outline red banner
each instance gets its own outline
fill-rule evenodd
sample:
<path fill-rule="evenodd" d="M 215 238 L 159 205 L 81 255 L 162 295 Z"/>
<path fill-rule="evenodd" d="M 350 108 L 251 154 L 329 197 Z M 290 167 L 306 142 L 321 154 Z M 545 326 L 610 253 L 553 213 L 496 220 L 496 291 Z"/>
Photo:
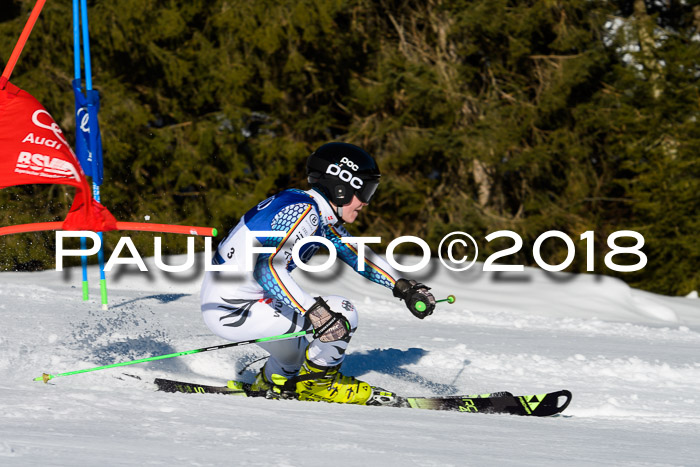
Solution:
<path fill-rule="evenodd" d="M 66 140 L 61 130 L 52 117 L 34 97 L 8 82 L 5 89 L 0 90 L 0 189 L 12 186 L 26 184 L 65 184 L 77 187 L 73 204 L 64 224 L 65 230 L 88 230 L 99 231 L 114 230 L 117 222 L 109 211 L 92 198 L 89 186 L 75 155 Z"/>
<path fill-rule="evenodd" d="M 88 187 L 79 165 L 62 132 L 51 116 L 35 98 L 8 82 L 5 89 L 0 92 L 0 147 L 2 151 L 0 158 L 0 188 L 22 184 L 55 183 L 72 185 L 84 190 Z"/>

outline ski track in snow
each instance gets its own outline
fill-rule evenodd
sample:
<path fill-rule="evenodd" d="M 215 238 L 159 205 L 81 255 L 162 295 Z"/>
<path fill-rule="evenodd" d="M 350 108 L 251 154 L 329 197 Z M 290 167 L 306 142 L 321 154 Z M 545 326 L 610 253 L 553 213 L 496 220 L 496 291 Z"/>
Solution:
<path fill-rule="evenodd" d="M 425 280 L 439 298 L 454 292 L 458 303 L 439 306 L 434 315 L 420 322 L 385 290 L 351 273 L 320 281 L 301 273 L 298 281 L 310 292 L 347 295 L 360 309 L 360 325 L 347 354 L 343 371 L 405 395 L 466 394 L 507 390 L 517 393 L 537 393 L 567 388 L 573 392 L 573 402 L 562 416 L 543 419 L 249 399 L 212 395 L 165 394 L 153 391 L 152 378 L 164 377 L 218 385 L 233 377 L 251 381 L 263 362 L 254 362 L 266 353 L 254 345 L 53 379 L 48 385 L 31 381 L 43 372 L 58 373 L 223 343 L 204 326 L 198 308 L 198 277 L 177 280 L 151 273 L 145 279 L 134 272 L 123 272 L 110 281 L 110 309 L 102 312 L 97 301 L 81 302 L 78 272 L 0 273 L 0 465 L 163 465 L 215 465 L 230 463 L 249 465 L 595 465 L 699 465 L 700 436 L 700 300 L 661 296 L 631 289 L 615 279 L 587 276 L 550 280 L 539 271 L 528 269 L 515 281 L 500 281 L 472 275 L 460 280 L 442 271 Z"/>

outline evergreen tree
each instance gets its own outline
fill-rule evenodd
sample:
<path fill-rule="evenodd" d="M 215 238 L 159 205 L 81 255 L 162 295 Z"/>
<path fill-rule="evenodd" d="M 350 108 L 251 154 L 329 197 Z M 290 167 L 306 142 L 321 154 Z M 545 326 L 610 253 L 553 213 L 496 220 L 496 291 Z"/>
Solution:
<path fill-rule="evenodd" d="M 596 231 L 596 272 L 612 273 L 603 267 L 607 235 L 618 230 L 637 230 L 644 235 L 649 263 L 640 273 L 618 275 L 638 287 L 680 295 L 698 288 L 698 162 L 698 96 L 700 7 L 681 1 L 606 0 L 534 1 L 490 0 L 349 0 L 215 1 L 93 0 L 89 6 L 94 86 L 102 93 L 100 118 L 105 156 L 104 202 L 119 219 L 214 226 L 225 231 L 251 206 L 283 187 L 304 185 L 305 156 L 325 141 L 340 140 L 359 144 L 376 156 L 385 177 L 371 208 L 353 228 L 353 233 L 381 235 L 385 245 L 398 235 L 419 235 L 435 248 L 444 234 L 461 229 L 480 239 L 481 259 L 510 245 L 504 240 L 486 244 L 484 236 L 499 229 L 515 230 L 524 240 L 524 248 L 503 260 L 533 265 L 532 247 L 537 237 L 547 230 L 562 230 L 576 242 L 577 260 L 568 270 L 585 271 L 585 242 L 577 240 L 583 231 Z M 71 139 L 73 134 L 71 6 L 66 2 L 47 2 L 11 80 L 39 98 Z M 0 225 L 63 219 L 71 200 L 72 190 L 58 186 L 29 186 L 0 190 Z M 0 238 L 0 267 L 7 269 L 53 267 L 53 234 L 28 234 Z M 0 15 L 0 64 L 7 59 L 34 1 L 7 0 Z M 543 244 L 542 257 L 551 264 L 561 263 L 568 252 L 561 241 L 551 239 Z M 137 236 L 139 251 L 150 255 L 151 234 Z M 168 236 L 167 253 L 182 251 L 186 242 Z M 635 263 L 635 255 L 619 255 L 615 262 Z M 109 234 L 106 241 L 112 246 L 118 234 Z"/>

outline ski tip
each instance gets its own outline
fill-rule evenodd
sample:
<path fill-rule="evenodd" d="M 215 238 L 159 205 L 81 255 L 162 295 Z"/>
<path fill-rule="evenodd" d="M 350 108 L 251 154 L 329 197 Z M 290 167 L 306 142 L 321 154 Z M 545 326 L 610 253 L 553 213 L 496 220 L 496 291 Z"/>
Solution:
<path fill-rule="evenodd" d="M 529 406 L 532 415 L 543 417 L 557 415 L 564 411 L 569 405 L 572 399 L 572 393 L 568 390 L 564 389 L 562 390 L 540 395 L 528 396 L 521 396 L 520 399 L 525 406 Z"/>
<path fill-rule="evenodd" d="M 569 405 L 572 399 L 572 393 L 568 390 L 565 389 L 558 392 L 558 403 L 557 408 L 558 406 L 559 413 L 563 412 Z M 561 397 L 565 397 L 565 399 L 563 403 L 559 404 L 560 400 L 561 402 Z"/>

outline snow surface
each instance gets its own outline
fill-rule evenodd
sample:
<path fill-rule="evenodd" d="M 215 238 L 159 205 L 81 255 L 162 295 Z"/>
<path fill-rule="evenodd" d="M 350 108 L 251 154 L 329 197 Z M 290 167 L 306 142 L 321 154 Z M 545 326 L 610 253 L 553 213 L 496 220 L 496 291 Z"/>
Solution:
<path fill-rule="evenodd" d="M 567 388 L 573 392 L 573 401 L 562 417 L 540 418 L 456 413 L 239 398 L 227 396 L 156 393 L 150 381 L 156 376 L 220 385 L 265 352 L 253 345 L 53 379 L 49 384 L 31 381 L 44 372 L 58 373 L 224 343 L 206 328 L 199 313 L 200 255 L 198 272 L 166 275 L 152 267 L 148 274 L 125 266 L 108 276 L 111 309 L 100 310 L 97 271 L 91 270 L 93 300 L 81 302 L 80 269 L 31 273 L 0 273 L 0 465 L 423 465 L 700 465 L 700 300 L 689 297 L 666 297 L 632 289 L 619 280 L 597 275 L 554 274 L 528 268 L 522 273 L 482 273 L 480 263 L 466 273 L 451 272 L 434 262 L 422 277 L 438 298 L 453 294 L 458 298 L 454 305 L 440 304 L 435 314 L 422 321 L 415 319 L 386 289 L 370 283 L 341 265 L 326 273 L 294 273 L 309 293 L 343 295 L 353 300 L 360 310 L 360 325 L 348 352 L 343 372 L 405 395 L 467 394 L 503 390 L 530 394 Z M 262 362 L 254 363 L 237 378 L 251 381 Z"/>

